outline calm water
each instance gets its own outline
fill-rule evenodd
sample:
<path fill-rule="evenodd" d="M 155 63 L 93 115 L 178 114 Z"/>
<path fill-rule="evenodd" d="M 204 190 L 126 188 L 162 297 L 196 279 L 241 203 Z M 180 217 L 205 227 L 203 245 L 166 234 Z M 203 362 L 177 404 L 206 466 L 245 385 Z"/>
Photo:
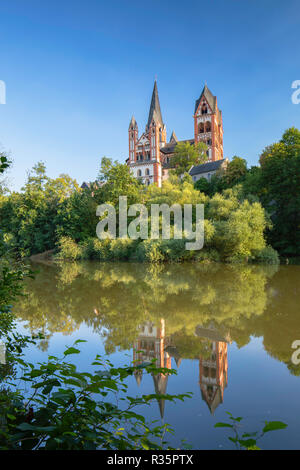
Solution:
<path fill-rule="evenodd" d="M 171 394 L 193 392 L 193 398 L 175 403 L 161 401 L 144 410 L 146 417 L 170 423 L 177 432 L 169 439 L 172 445 L 180 446 L 182 438 L 198 449 L 231 448 L 228 431 L 214 428 L 215 422 L 227 420 L 226 410 L 245 419 L 244 431 L 259 430 L 265 420 L 282 420 L 288 424 L 288 429 L 269 433 L 261 442 L 262 448 L 300 448 L 300 367 L 291 364 L 292 342 L 300 337 L 300 266 L 263 267 L 259 266 L 219 266 L 179 265 L 151 267 L 140 264 L 100 264 L 91 262 L 83 264 L 70 263 L 57 266 L 40 264 L 32 266 L 39 271 L 35 280 L 28 282 L 28 296 L 15 307 L 21 331 L 44 332 L 45 338 L 38 346 L 27 351 L 27 357 L 35 361 L 44 359 L 47 354 L 60 353 L 77 338 L 89 340 L 81 346 L 82 354 L 76 357 L 79 367 L 87 369 L 96 354 L 107 354 L 115 365 L 129 364 L 133 359 L 143 361 L 156 357 L 160 366 L 177 369 L 178 375 L 162 376 L 137 375 L 128 379 L 130 395 L 158 392 Z M 135 350 L 144 351 L 137 355 Z"/>

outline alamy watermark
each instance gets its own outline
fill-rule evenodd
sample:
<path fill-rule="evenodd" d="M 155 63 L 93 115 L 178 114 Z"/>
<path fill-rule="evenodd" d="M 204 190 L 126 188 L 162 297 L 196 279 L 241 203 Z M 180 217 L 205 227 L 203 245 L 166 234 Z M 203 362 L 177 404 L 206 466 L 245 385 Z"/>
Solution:
<path fill-rule="evenodd" d="M 294 348 L 295 350 L 291 357 L 291 362 L 295 365 L 299 365 L 300 363 L 300 340 L 294 340 L 291 346 L 293 350 Z"/>
<path fill-rule="evenodd" d="M 293 104 L 299 104 L 300 102 L 300 80 L 296 80 L 294 81 L 293 82 L 291 88 L 296 90 L 292 93 L 291 99 Z"/>
<path fill-rule="evenodd" d="M 0 80 L 0 104 L 6 104 L 6 85 L 4 81 Z"/>
<path fill-rule="evenodd" d="M 186 250 L 199 250 L 203 248 L 204 242 L 204 204 L 184 204 L 183 207 L 179 204 L 174 204 L 170 206 L 166 204 L 151 204 L 150 219 L 147 207 L 143 204 L 133 204 L 128 207 L 127 202 L 127 196 L 119 196 L 118 224 L 119 228 L 118 238 L 125 239 L 129 238 L 134 239 L 162 239 L 167 240 L 172 239 L 180 239 L 195 240 L 192 242 L 186 242 L 185 246 Z M 96 226 L 96 232 L 99 239 L 103 240 L 108 238 L 113 239 L 117 239 L 117 219 L 116 210 L 114 206 L 110 204 L 102 204 L 97 207 L 96 215 L 102 218 Z M 135 217 L 128 225 L 128 217 Z M 171 213 L 173 216 L 174 223 L 171 227 Z M 195 222 L 193 224 L 193 213 Z"/>

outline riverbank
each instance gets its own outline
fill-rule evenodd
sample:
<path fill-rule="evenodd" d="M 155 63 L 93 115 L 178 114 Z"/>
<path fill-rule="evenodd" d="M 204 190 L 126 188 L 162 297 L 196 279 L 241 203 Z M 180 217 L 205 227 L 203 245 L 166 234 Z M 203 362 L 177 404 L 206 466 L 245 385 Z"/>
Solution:
<path fill-rule="evenodd" d="M 96 238 L 90 238 L 82 242 L 77 243 L 69 237 L 64 237 L 60 239 L 57 255 L 55 255 L 56 259 L 73 261 L 80 260 L 121 261 L 128 261 L 154 263 L 177 262 L 193 261 L 203 263 L 219 262 L 234 263 L 250 263 L 279 264 L 279 255 L 272 247 L 266 246 L 264 248 L 250 251 L 250 253 L 232 253 L 216 248 L 208 243 L 203 249 L 196 251 L 185 249 L 186 240 L 144 240 L 120 239 L 112 240 L 108 239 L 104 240 L 99 240 Z"/>

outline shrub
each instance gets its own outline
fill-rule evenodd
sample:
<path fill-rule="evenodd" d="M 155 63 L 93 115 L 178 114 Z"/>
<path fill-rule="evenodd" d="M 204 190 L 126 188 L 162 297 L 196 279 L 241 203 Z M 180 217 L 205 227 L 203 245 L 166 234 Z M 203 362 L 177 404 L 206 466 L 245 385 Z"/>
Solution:
<path fill-rule="evenodd" d="M 16 363 L 23 367 L 21 376 L 17 377 L 18 385 L 14 382 L 0 392 L 0 419 L 2 423 L 0 431 L 0 450 L 35 450 L 44 449 L 48 450 L 145 449 L 161 449 L 168 445 L 163 436 L 169 429 L 168 425 L 159 426 L 146 423 L 145 418 L 134 410 L 139 406 L 145 405 L 162 396 L 152 394 L 135 397 L 127 396 L 127 377 L 142 369 L 152 374 L 171 374 L 176 372 L 168 369 L 155 367 L 154 362 L 135 367 L 131 366 L 116 368 L 108 361 L 103 361 L 101 356 L 97 355 L 92 365 L 102 369 L 91 372 L 80 372 L 75 365 L 69 362 L 67 356 L 81 352 L 75 346 L 83 340 L 77 340 L 72 347 L 66 349 L 62 358 L 50 356 L 47 362 L 36 365 L 26 362 L 20 357 L 15 357 Z M 183 399 L 191 394 L 182 394 L 177 396 L 162 395 L 167 400 Z M 113 397 L 117 392 L 119 399 L 115 405 Z"/>
<path fill-rule="evenodd" d="M 138 244 L 135 256 L 136 260 L 141 261 L 145 261 L 153 263 L 159 263 L 164 261 L 165 259 L 161 249 L 162 240 L 146 240 Z"/>
<path fill-rule="evenodd" d="M 266 246 L 266 247 L 256 253 L 254 257 L 254 261 L 259 263 L 270 264 L 279 264 L 280 261 L 278 252 L 275 250 L 270 246 Z"/>
<path fill-rule="evenodd" d="M 58 258 L 61 259 L 71 260 L 74 261 L 79 259 L 82 257 L 83 251 L 82 247 L 77 244 L 69 237 L 61 237 L 58 242 L 59 250 Z"/>

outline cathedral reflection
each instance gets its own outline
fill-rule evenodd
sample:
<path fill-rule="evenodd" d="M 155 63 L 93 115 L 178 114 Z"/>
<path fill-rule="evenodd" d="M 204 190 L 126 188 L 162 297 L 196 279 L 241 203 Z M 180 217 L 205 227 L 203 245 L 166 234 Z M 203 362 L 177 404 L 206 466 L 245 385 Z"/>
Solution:
<path fill-rule="evenodd" d="M 134 364 L 137 365 L 156 359 L 156 367 L 171 369 L 171 357 L 166 350 L 168 344 L 169 338 L 165 336 L 165 320 L 161 318 L 159 327 L 157 327 L 151 322 L 147 322 L 140 327 L 140 333 L 134 344 L 133 355 Z M 168 374 L 160 373 L 156 375 L 152 374 L 155 392 L 156 394 L 163 395 L 167 393 Z M 161 418 L 164 418 L 165 399 L 159 399 L 158 402 Z M 138 385 L 140 385 L 142 378 L 142 370 L 135 371 L 135 377 Z"/>
<path fill-rule="evenodd" d="M 228 367 L 227 344 L 232 341 L 228 335 L 224 337 L 212 326 L 205 328 L 197 326 L 194 334 L 197 339 L 205 345 L 203 353 L 195 357 L 181 357 L 180 349 L 176 344 L 176 337 L 172 335 L 167 336 L 165 332 L 165 320 L 161 319 L 158 326 L 149 321 L 140 326 L 140 332 L 133 345 L 133 360 L 135 365 L 138 365 L 156 360 L 157 367 L 171 369 L 173 358 L 178 369 L 181 363 L 182 359 L 197 359 L 199 362 L 199 382 L 202 399 L 206 402 L 211 413 L 213 414 L 218 406 L 223 403 L 224 391 L 227 386 L 228 380 Z M 160 373 L 152 376 L 154 384 L 154 389 L 156 394 L 162 395 L 167 394 L 168 374 Z M 142 383 L 143 369 L 135 371 L 135 378 L 138 386 Z M 158 402 L 161 418 L 164 417 L 165 399 L 159 399 Z"/>

